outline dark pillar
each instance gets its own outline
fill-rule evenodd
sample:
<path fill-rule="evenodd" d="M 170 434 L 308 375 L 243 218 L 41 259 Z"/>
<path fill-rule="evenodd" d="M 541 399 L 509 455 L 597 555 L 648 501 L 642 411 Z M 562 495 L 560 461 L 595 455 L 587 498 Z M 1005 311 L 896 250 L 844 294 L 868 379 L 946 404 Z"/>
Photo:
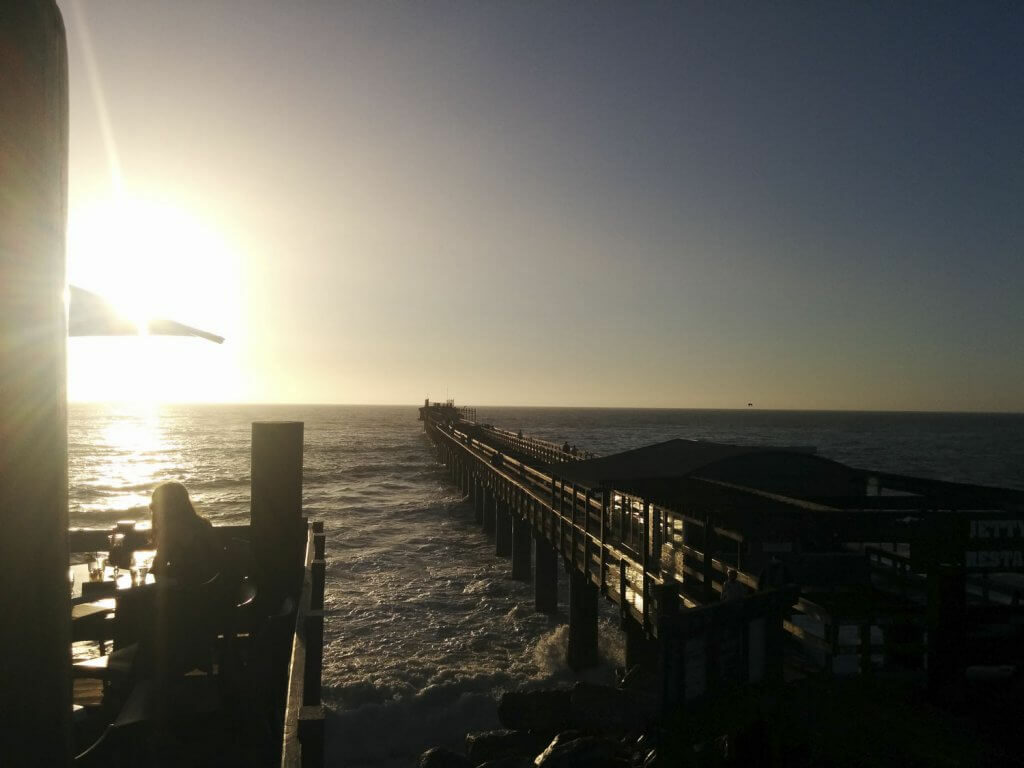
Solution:
<path fill-rule="evenodd" d="M 557 612 L 558 556 L 552 545 L 542 535 L 535 535 L 534 539 L 535 545 L 535 611 L 552 614 Z"/>
<path fill-rule="evenodd" d="M 495 532 L 495 522 L 496 500 L 493 489 L 485 487 L 483 498 L 483 532 L 489 536 L 493 536 Z"/>
<path fill-rule="evenodd" d="M 642 627 L 632 620 L 626 620 L 623 625 L 626 642 L 625 665 L 627 669 L 637 666 L 653 671 L 657 670 L 659 646 L 656 640 L 649 638 Z"/>
<path fill-rule="evenodd" d="M 0 676 L 0 762 L 6 765 L 69 765 L 71 750 L 70 614 L 68 574 L 67 440 L 65 360 L 67 329 L 64 301 L 68 107 L 66 42 L 60 11 L 52 0 L 5 2 L 0 15 L 0 273 L 0 526 L 0 559 L 4 570 L 0 582 L 0 653 L 5 661 Z"/>
<path fill-rule="evenodd" d="M 512 553 L 512 517 L 508 503 L 504 500 L 496 502 L 496 532 L 495 536 L 496 548 L 496 555 L 500 557 L 509 557 Z"/>
<path fill-rule="evenodd" d="M 252 427 L 251 489 L 251 546 L 256 580 L 261 597 L 276 601 L 286 596 L 297 597 L 301 585 L 306 534 L 306 525 L 302 515 L 303 422 L 253 422 Z"/>
<path fill-rule="evenodd" d="M 529 523 L 517 515 L 513 515 L 512 520 L 512 578 L 518 580 L 529 581 L 531 577 L 531 535 Z"/>
<path fill-rule="evenodd" d="M 570 668 L 577 671 L 594 666 L 598 663 L 598 629 L 597 625 L 598 609 L 598 591 L 586 575 L 572 568 L 570 574 L 569 617 L 569 635 L 567 653 L 567 663 Z"/>
<path fill-rule="evenodd" d="M 474 491 L 473 503 L 474 515 L 474 519 L 477 524 L 482 524 L 484 519 L 483 514 L 483 508 L 485 497 L 485 491 L 478 477 L 474 479 L 473 485 Z"/>

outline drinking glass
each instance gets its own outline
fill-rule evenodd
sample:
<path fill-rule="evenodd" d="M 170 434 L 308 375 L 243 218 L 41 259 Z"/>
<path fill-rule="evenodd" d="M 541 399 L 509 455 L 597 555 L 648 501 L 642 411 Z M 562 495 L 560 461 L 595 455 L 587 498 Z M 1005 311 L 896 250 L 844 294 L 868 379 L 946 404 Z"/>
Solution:
<path fill-rule="evenodd" d="M 103 581 L 106 562 L 106 557 L 105 553 L 96 552 L 93 556 L 89 564 L 89 575 L 91 581 Z"/>

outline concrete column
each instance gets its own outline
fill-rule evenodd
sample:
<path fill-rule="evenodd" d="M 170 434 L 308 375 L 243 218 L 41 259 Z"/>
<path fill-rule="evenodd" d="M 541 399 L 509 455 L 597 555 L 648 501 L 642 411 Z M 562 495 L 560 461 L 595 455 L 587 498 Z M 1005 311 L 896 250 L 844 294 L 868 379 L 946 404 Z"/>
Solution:
<path fill-rule="evenodd" d="M 572 568 L 570 572 L 569 619 L 569 635 L 567 651 L 567 663 L 570 668 L 577 671 L 594 666 L 598 663 L 598 631 L 597 627 L 598 607 L 598 591 L 586 575 Z"/>
<path fill-rule="evenodd" d="M 496 533 L 495 537 L 496 547 L 496 555 L 500 557 L 509 557 L 512 553 L 512 517 L 508 503 L 503 500 L 496 503 Z"/>
<path fill-rule="evenodd" d="M 0 656 L 5 660 L 0 675 L 0 761 L 5 765 L 69 766 L 71 757 L 70 615 L 68 573 L 67 436 L 65 363 L 67 323 L 64 303 L 68 112 L 67 53 L 62 18 L 54 0 L 27 0 L 5 3 L 0 14 L 0 222 L 0 524 L 4 528 L 0 540 L 0 617 Z"/>
<path fill-rule="evenodd" d="M 276 601 L 286 596 L 297 597 L 302 582 L 303 558 L 306 536 L 306 524 L 302 516 L 303 422 L 253 422 L 252 427 L 251 487 L 251 546 L 256 580 L 261 596 Z"/>
<path fill-rule="evenodd" d="M 558 558 L 557 553 L 551 544 L 542 535 L 534 535 L 535 547 L 535 611 L 551 614 L 557 612 Z"/>
<path fill-rule="evenodd" d="M 485 488 L 483 508 L 483 532 L 489 536 L 493 536 L 495 532 L 495 525 L 496 499 L 492 488 Z"/>
<path fill-rule="evenodd" d="M 529 523 L 517 515 L 512 515 L 512 578 L 529 582 L 531 576 L 531 533 Z"/>

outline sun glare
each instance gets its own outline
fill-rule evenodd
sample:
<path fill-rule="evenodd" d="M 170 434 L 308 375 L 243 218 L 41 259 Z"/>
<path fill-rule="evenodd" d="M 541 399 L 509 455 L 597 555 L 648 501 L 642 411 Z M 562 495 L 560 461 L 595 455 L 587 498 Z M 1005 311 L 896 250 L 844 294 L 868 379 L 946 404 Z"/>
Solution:
<path fill-rule="evenodd" d="M 135 198 L 119 201 L 102 201 L 70 211 L 68 227 L 68 281 L 107 299 L 146 334 L 151 318 L 165 317 L 228 337 L 228 343 L 220 347 L 195 338 L 78 338 L 69 340 L 68 371 L 69 398 L 73 400 L 122 400 L 142 402 L 221 400 L 235 399 L 230 389 L 238 374 L 230 367 L 236 356 L 231 349 L 239 334 L 241 263 L 236 253 L 205 219 L 184 207 L 159 201 Z M 197 365 L 202 367 L 202 377 L 196 378 Z"/>

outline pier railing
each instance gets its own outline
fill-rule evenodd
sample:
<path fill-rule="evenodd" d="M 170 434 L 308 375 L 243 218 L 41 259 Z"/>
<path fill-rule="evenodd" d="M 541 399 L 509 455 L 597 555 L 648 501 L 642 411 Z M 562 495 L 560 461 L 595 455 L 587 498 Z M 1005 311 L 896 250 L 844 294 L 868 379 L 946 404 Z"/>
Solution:
<path fill-rule="evenodd" d="M 288 672 L 287 698 L 285 707 L 281 761 L 281 768 L 321 768 L 324 763 L 324 709 L 321 698 L 323 658 L 325 569 L 325 537 L 322 521 L 309 524 L 305 556 L 303 582 L 296 614 Z"/>
<path fill-rule="evenodd" d="M 541 463 L 550 464 L 594 458 L 595 454 L 584 451 L 567 451 L 564 447 L 536 438 L 523 436 L 518 433 L 506 430 L 489 425 L 479 425 L 475 428 L 488 437 L 490 442 L 501 446 L 512 453 Z"/>

